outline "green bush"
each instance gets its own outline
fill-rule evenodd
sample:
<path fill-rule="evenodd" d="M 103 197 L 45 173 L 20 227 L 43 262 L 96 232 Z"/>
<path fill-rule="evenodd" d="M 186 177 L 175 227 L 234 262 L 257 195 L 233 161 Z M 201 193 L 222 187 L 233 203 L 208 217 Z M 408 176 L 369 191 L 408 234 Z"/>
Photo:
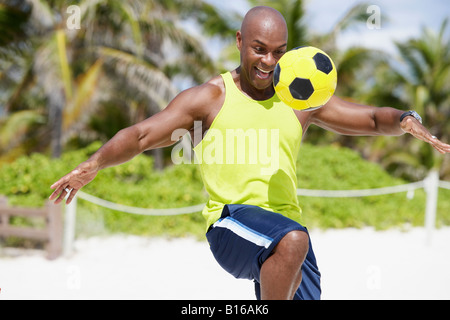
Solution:
<path fill-rule="evenodd" d="M 419 189 L 414 192 L 414 197 L 409 199 L 406 192 L 388 195 L 353 198 L 329 198 L 299 197 L 305 223 L 310 227 L 329 228 L 335 228 L 373 226 L 378 229 L 385 229 L 390 227 L 407 225 L 420 226 L 424 225 L 424 219 L 426 196 L 423 189 Z M 378 165 L 363 160 L 357 152 L 345 148 L 333 146 L 320 147 L 304 144 L 301 148 L 298 160 L 298 182 L 299 188 L 328 190 L 345 190 L 378 188 L 409 183 L 404 180 L 393 178 Z M 450 213 L 449 191 L 440 189 L 439 195 L 438 218 L 438 225 L 448 224 Z"/>
<path fill-rule="evenodd" d="M 208 197 L 204 191 L 198 166 L 190 164 L 176 165 L 167 168 L 160 172 L 153 170 L 153 158 L 141 154 L 128 163 L 101 171 L 93 182 L 86 186 L 83 191 L 108 201 L 136 207 L 151 208 L 173 208 L 189 206 L 204 203 Z M 424 191 L 420 189 L 415 191 L 413 199 L 407 199 L 406 193 L 358 198 L 329 198 L 299 197 L 303 212 L 304 220 L 309 228 L 336 228 L 372 226 L 381 229 L 408 224 L 416 226 L 423 225 L 426 199 Z M 354 151 L 334 146 L 320 147 L 303 144 L 298 159 L 298 180 L 300 188 L 333 190 L 379 188 L 407 183 L 402 180 L 392 178 L 378 165 L 365 161 Z M 31 207 L 43 206 L 52 192 L 48 186 L 86 159 L 101 146 L 98 142 L 84 149 L 65 153 L 60 159 L 51 159 L 41 154 L 34 154 L 29 157 L 23 157 L 12 163 L 0 165 L 0 193 L 8 197 L 10 204 Z M 144 235 L 160 235 L 175 236 L 196 235 L 203 238 L 205 223 L 201 213 L 162 217 L 133 215 L 103 208 L 79 199 L 77 211 L 77 235 L 89 235 L 116 232 Z M 438 225 L 450 225 L 450 191 L 441 189 L 439 194 L 438 215 Z"/>

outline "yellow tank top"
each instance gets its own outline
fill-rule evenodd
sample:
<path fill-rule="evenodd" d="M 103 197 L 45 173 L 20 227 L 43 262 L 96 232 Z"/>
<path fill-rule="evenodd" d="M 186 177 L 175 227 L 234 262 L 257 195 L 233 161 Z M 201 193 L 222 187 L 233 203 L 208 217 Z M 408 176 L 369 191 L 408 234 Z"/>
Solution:
<path fill-rule="evenodd" d="M 224 104 L 200 143 L 194 149 L 196 156 L 196 160 L 200 165 L 201 172 L 205 188 L 210 196 L 203 211 L 208 227 L 220 218 L 222 210 L 225 204 L 243 204 L 254 205 L 272 211 L 280 213 L 301 223 L 301 211 L 296 193 L 297 186 L 296 169 L 296 160 L 301 142 L 302 134 L 302 127 L 292 109 L 279 100 L 276 95 L 266 101 L 257 101 L 250 98 L 238 89 L 234 82 L 232 76 L 229 72 L 222 75 L 225 86 L 226 94 Z"/>

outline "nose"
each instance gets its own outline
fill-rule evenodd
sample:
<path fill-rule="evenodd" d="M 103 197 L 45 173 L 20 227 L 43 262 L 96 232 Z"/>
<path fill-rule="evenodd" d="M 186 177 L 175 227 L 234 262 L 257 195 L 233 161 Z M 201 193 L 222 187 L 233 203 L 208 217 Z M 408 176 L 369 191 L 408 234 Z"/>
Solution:
<path fill-rule="evenodd" d="M 265 64 L 266 66 L 271 67 L 276 65 L 277 61 L 273 54 L 270 52 L 269 52 L 263 56 L 261 60 L 261 62 Z"/>

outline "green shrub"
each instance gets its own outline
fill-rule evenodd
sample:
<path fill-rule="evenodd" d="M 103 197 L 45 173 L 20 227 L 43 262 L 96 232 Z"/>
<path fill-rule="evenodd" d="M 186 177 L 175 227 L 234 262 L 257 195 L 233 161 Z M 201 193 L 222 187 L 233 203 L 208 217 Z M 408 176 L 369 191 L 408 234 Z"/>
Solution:
<path fill-rule="evenodd" d="M 153 170 L 153 158 L 140 154 L 130 162 L 101 171 L 93 182 L 86 186 L 82 191 L 109 201 L 130 206 L 148 208 L 173 208 L 189 206 L 204 203 L 208 197 L 204 191 L 198 166 L 191 164 L 175 165 L 167 168 L 160 172 Z M 415 191 L 413 199 L 407 199 L 406 193 L 358 198 L 329 198 L 299 197 L 303 212 L 304 220 L 309 228 L 335 228 L 373 226 L 380 229 L 409 224 L 416 226 L 423 225 L 426 199 L 424 191 L 420 189 Z M 334 146 L 320 147 L 305 144 L 301 147 L 298 162 L 298 180 L 300 188 L 334 190 L 376 188 L 404 184 L 405 181 L 391 177 L 377 165 L 364 160 L 354 151 Z M 8 197 L 10 204 L 31 207 L 38 207 L 44 205 L 52 191 L 48 186 L 86 159 L 101 146 L 98 142 L 84 149 L 65 153 L 60 159 L 51 159 L 41 154 L 19 158 L 14 163 L 0 165 L 0 193 Z M 77 210 L 77 236 L 116 232 L 144 235 L 160 235 L 175 236 L 196 235 L 203 238 L 205 223 L 200 212 L 185 215 L 160 217 L 135 215 L 103 208 L 79 199 Z M 441 189 L 439 194 L 438 215 L 438 225 L 450 225 L 450 191 Z"/>
<path fill-rule="evenodd" d="M 384 229 L 395 226 L 400 227 L 405 225 L 423 226 L 424 222 L 426 195 L 423 189 L 419 189 L 414 192 L 414 197 L 409 199 L 406 192 L 387 195 L 355 198 L 320 198 L 299 196 L 299 200 L 303 211 L 304 222 L 310 227 L 329 228 L 335 228 L 373 226 L 378 229 Z M 379 188 L 404 184 L 409 182 L 399 179 L 393 178 L 378 165 L 361 159 L 358 153 L 350 149 L 334 146 L 314 146 L 305 143 L 301 148 L 297 163 L 298 167 L 297 175 L 299 188 L 329 190 L 346 190 Z M 449 190 L 440 189 L 437 217 L 438 225 L 448 225 L 450 214 Z"/>

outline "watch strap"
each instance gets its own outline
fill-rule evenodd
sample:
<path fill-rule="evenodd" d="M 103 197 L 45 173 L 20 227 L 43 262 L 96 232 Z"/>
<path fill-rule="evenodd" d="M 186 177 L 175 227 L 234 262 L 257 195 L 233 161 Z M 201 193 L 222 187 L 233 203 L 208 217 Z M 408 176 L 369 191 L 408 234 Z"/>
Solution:
<path fill-rule="evenodd" d="M 414 111 L 410 110 L 411 111 L 404 112 L 400 117 L 400 122 L 402 122 L 404 118 L 408 116 L 412 116 L 420 122 L 422 123 L 420 116 Z"/>

